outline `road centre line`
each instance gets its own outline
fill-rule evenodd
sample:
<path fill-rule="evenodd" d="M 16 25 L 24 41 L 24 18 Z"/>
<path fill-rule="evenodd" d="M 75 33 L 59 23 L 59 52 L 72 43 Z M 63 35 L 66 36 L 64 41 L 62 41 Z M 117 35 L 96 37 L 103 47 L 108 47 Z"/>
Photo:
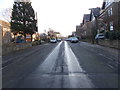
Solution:
<path fill-rule="evenodd" d="M 61 41 L 53 50 L 44 61 L 40 66 L 38 69 L 39 71 L 43 73 L 43 72 L 47 72 L 47 73 L 52 71 L 53 68 L 55 64 L 56 60 L 58 57 L 59 52 L 60 48 L 60 46 L 62 43 Z"/>
<path fill-rule="evenodd" d="M 86 75 L 86 74 L 83 73 L 86 71 L 83 70 L 79 63 L 77 58 L 71 48 L 65 40 L 64 46 L 65 44 L 65 60 L 67 60 L 67 64 L 69 72 L 70 72 L 69 75 L 70 84 L 72 87 L 73 88 L 79 87 L 82 88 L 87 88 L 85 87 L 90 88 L 94 87 L 93 83 L 91 81 Z M 74 72 L 84 72 L 78 75 L 80 75 L 80 76 L 79 80 Z M 84 83 L 81 83 L 81 81 L 84 81 Z"/>
<path fill-rule="evenodd" d="M 64 43 L 65 47 L 65 60 L 67 60 L 67 61 L 69 72 L 84 72 L 84 71 L 79 64 L 77 57 L 75 55 L 71 49 L 71 48 L 65 40 L 65 45 Z"/>

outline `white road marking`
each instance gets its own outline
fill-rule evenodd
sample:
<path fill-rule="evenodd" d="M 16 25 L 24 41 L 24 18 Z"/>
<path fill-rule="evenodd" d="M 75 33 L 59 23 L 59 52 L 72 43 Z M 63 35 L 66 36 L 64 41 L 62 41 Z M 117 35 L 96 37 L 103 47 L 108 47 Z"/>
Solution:
<path fill-rule="evenodd" d="M 37 70 L 37 71 L 40 70 L 38 71 L 43 72 L 46 73 L 44 72 L 50 73 L 52 70 L 55 64 L 56 60 L 58 57 L 59 52 L 60 48 L 60 46 L 62 43 L 61 41 L 49 55 L 45 60 L 40 66 Z"/>
<path fill-rule="evenodd" d="M 70 46 L 69 47 L 66 41 L 65 43 L 65 60 L 67 60 L 69 72 L 72 72 L 70 73 L 75 72 L 84 72 L 84 71 L 79 64 L 79 63 L 75 55 L 71 49 Z"/>
<path fill-rule="evenodd" d="M 107 64 L 109 67 L 113 69 L 114 67 L 108 64 Z"/>
<path fill-rule="evenodd" d="M 108 59 L 112 61 L 114 60 L 110 58 L 105 56 L 104 54 L 98 53 L 98 55 L 103 56 L 103 57 Z"/>
<path fill-rule="evenodd" d="M 68 68 L 69 72 L 70 72 L 69 76 L 70 84 L 72 88 L 90 88 L 94 87 L 94 86 L 91 81 L 85 74 L 81 73 L 77 75 L 76 76 L 75 72 L 79 73 L 80 72 L 85 72 L 80 65 L 77 58 L 73 52 L 70 47 L 65 40 L 65 60 L 67 60 Z"/>
<path fill-rule="evenodd" d="M 32 52 L 26 53 L 27 54 L 17 56 L 6 60 L 6 62 L 11 61 L 13 59 L 17 59 L 17 61 L 10 63 L 13 64 L 14 64 L 20 60 L 22 59 L 19 57 L 27 56 L 34 52 L 33 50 Z M 8 67 L 8 65 L 5 66 L 1 68 L 0 69 L 0 70 L 4 69 Z M 58 46 L 60 44 L 59 42 Z M 48 45 L 47 43 L 46 45 Z M 45 44 L 44 43 L 44 45 L 45 45 Z"/>

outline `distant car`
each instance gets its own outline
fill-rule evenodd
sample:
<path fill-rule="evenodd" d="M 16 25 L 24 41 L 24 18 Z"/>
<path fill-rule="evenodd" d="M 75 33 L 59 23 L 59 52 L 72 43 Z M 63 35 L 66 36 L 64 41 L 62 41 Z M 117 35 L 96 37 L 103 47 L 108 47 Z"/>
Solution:
<path fill-rule="evenodd" d="M 69 41 L 69 38 L 67 38 L 66 41 Z"/>
<path fill-rule="evenodd" d="M 69 41 L 69 38 L 67 38 L 66 41 Z"/>
<path fill-rule="evenodd" d="M 70 37 L 65 40 L 67 41 L 71 41 L 71 38 L 73 37 Z"/>
<path fill-rule="evenodd" d="M 53 43 L 56 43 L 58 41 L 54 38 L 53 38 L 49 40 L 51 41 L 49 42 Z"/>
<path fill-rule="evenodd" d="M 96 39 L 104 39 L 106 37 L 102 34 L 104 33 L 100 33 L 96 35 L 95 38 Z"/>
<path fill-rule="evenodd" d="M 61 41 L 60 37 L 59 39 L 58 37 L 57 41 Z"/>
<path fill-rule="evenodd" d="M 77 37 L 71 37 L 71 38 L 70 42 L 73 43 L 77 43 L 79 41 Z"/>

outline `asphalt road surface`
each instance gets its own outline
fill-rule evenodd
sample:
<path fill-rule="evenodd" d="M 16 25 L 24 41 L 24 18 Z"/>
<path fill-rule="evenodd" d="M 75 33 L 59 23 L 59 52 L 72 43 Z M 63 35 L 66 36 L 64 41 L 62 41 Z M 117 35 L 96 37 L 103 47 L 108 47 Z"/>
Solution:
<path fill-rule="evenodd" d="M 115 60 L 119 59 L 118 58 L 118 53 L 117 51 L 115 55 L 110 52 L 105 50 L 105 49 L 98 46 L 93 45 L 82 42 L 76 43 L 72 43 L 64 41 L 60 41 L 62 42 L 54 43 L 50 43 L 40 46 L 37 47 L 39 50 L 36 52 L 27 57 L 25 57 L 20 61 L 11 64 L 6 66 L 3 70 L 3 88 L 118 88 L 118 64 Z"/>

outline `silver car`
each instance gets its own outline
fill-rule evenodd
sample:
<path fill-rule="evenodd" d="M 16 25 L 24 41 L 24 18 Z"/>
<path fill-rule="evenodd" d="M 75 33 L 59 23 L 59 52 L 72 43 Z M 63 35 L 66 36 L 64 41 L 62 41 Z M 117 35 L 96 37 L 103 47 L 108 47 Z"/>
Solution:
<path fill-rule="evenodd" d="M 77 43 L 79 41 L 77 37 L 71 37 L 71 41 L 70 39 L 71 43 Z"/>
<path fill-rule="evenodd" d="M 101 33 L 100 33 L 96 35 L 95 39 L 104 39 L 106 37 Z"/>
<path fill-rule="evenodd" d="M 56 38 L 51 38 L 53 39 L 50 39 L 51 44 L 52 43 L 56 43 L 57 42 Z"/>

